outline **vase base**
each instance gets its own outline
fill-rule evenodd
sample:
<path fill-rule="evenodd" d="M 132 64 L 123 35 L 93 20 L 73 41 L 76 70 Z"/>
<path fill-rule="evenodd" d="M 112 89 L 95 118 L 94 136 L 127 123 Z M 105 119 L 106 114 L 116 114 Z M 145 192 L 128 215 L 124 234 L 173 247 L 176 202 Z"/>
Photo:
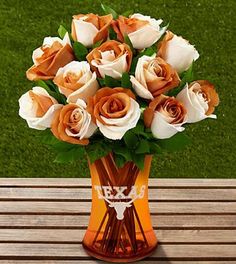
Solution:
<path fill-rule="evenodd" d="M 83 247 L 88 254 L 93 257 L 97 259 L 109 262 L 118 263 L 127 263 L 138 261 L 150 256 L 153 254 L 157 247 L 158 243 L 156 243 L 156 245 L 152 247 L 147 251 L 143 252 L 140 252 L 139 254 L 129 257 L 126 256 L 122 257 L 117 256 L 117 257 L 102 255 L 104 254 L 99 254 L 99 253 L 92 250 L 83 243 L 82 242 Z"/>

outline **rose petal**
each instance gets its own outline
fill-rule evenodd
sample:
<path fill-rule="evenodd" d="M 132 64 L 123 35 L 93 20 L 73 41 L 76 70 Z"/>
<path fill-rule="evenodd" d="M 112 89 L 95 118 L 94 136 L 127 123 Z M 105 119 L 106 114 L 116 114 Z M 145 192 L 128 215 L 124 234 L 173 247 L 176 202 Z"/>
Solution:
<path fill-rule="evenodd" d="M 99 88 L 99 85 L 96 78 L 96 74 L 95 71 L 92 75 L 92 78 L 87 82 L 80 88 L 74 92 L 72 93 L 68 96 L 67 101 L 69 103 L 76 103 L 77 99 L 82 99 L 87 102 L 88 98 L 94 95 Z"/>
<path fill-rule="evenodd" d="M 134 76 L 130 76 L 130 80 L 132 84 L 133 89 L 134 89 L 138 96 L 140 96 L 140 97 L 145 99 L 152 100 L 154 98 L 149 90 L 140 83 Z"/>
<path fill-rule="evenodd" d="M 128 35 L 128 36 L 130 39 L 134 48 L 140 50 L 151 46 L 160 39 L 160 38 L 162 34 L 159 30 L 155 29 L 154 27 L 150 25 L 147 25 L 142 28 L 136 31 L 129 34 Z"/>
<path fill-rule="evenodd" d="M 91 47 L 93 44 L 94 43 L 94 39 L 99 31 L 92 23 L 87 22 L 80 19 L 73 19 L 74 29 L 75 27 L 76 39 L 77 41 L 82 43 L 83 45 L 87 47 Z"/>
<path fill-rule="evenodd" d="M 160 112 L 155 112 L 154 115 L 151 126 L 151 130 L 154 137 L 160 139 L 164 139 L 169 138 L 175 135 L 176 133 L 184 131 L 185 128 L 183 127 L 182 126 L 183 123 L 179 124 L 169 124 L 165 119 L 162 114 L 158 113 Z"/>

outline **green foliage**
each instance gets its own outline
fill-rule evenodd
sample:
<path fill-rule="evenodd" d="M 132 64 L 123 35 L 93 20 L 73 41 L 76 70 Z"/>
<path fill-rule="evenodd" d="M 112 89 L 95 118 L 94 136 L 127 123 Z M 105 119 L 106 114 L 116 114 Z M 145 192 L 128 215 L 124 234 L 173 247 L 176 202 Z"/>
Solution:
<path fill-rule="evenodd" d="M 58 88 L 51 80 L 44 81 L 42 80 L 38 80 L 37 82 L 36 80 L 36 85 L 41 87 L 45 89 L 49 94 L 50 95 L 55 98 L 58 102 L 58 103 L 65 104 L 66 104 L 66 97 L 58 91 L 60 90 Z"/>
<path fill-rule="evenodd" d="M 63 25 L 60 25 L 58 29 L 58 35 L 59 35 L 62 40 L 67 32 L 68 32 Z"/>
<path fill-rule="evenodd" d="M 99 41 L 94 44 L 93 44 L 92 48 L 94 49 L 98 47 L 100 47 L 103 42 L 103 40 L 101 40 Z"/>
<path fill-rule="evenodd" d="M 187 136 L 182 132 L 183 133 L 178 133 L 172 137 L 167 139 L 157 140 L 157 142 L 162 149 L 166 151 L 173 152 L 181 150 L 187 146 L 191 142 L 188 136 Z"/>
<path fill-rule="evenodd" d="M 193 63 L 192 63 L 188 70 L 184 72 L 180 75 L 181 81 L 178 87 L 173 89 L 168 92 L 168 95 L 171 96 L 175 96 L 185 87 L 186 83 L 189 83 L 193 81 L 194 80 L 193 73 Z"/>
<path fill-rule="evenodd" d="M 117 35 L 113 28 L 110 27 L 109 30 L 109 39 L 112 40 L 117 40 Z"/>
<path fill-rule="evenodd" d="M 134 10 L 130 9 L 132 10 L 128 10 L 122 13 L 122 16 L 127 17 L 128 17 L 134 13 Z"/>
<path fill-rule="evenodd" d="M 113 18 L 113 19 L 117 19 L 118 17 L 118 15 L 116 11 L 108 6 L 104 4 L 101 4 L 101 6 L 105 14 L 105 15 L 112 14 Z"/>
<path fill-rule="evenodd" d="M 130 76 L 126 71 L 124 74 L 123 72 L 121 79 L 114 79 L 113 77 L 109 76 L 106 75 L 105 78 L 97 78 L 98 81 L 101 87 L 111 87 L 109 88 L 121 87 L 129 89 L 132 89 L 132 85 L 130 81 Z"/>
<path fill-rule="evenodd" d="M 46 130 L 41 132 L 39 136 L 41 136 L 39 138 L 41 142 L 47 145 L 52 149 L 56 151 L 57 155 L 54 161 L 54 162 L 59 163 L 72 163 L 84 158 L 84 147 L 79 145 L 72 144 L 62 141 L 59 140 L 51 133 L 50 128 Z"/>
<path fill-rule="evenodd" d="M 88 156 L 91 163 L 93 163 L 97 160 L 105 156 L 111 152 L 112 150 L 112 144 L 108 143 L 104 138 L 100 140 L 91 140 L 90 144 L 85 147 L 85 150 Z"/>
<path fill-rule="evenodd" d="M 130 75 L 126 72 L 122 74 L 121 85 L 121 87 L 125 88 L 132 89 L 132 84 L 130 80 Z"/>
<path fill-rule="evenodd" d="M 202 55 L 194 67 L 195 79 L 209 79 L 218 87 L 221 103 L 217 111 L 218 121 L 208 119 L 186 127 L 186 133 L 191 136 L 192 146 L 179 153 L 167 153 L 163 150 L 163 155 L 158 155 L 153 159 L 151 177 L 168 177 L 179 178 L 183 177 L 222 178 L 233 178 L 235 169 L 236 149 L 234 130 L 235 125 L 233 112 L 235 107 L 235 89 L 231 89 L 234 78 L 235 61 L 232 56 L 233 52 L 225 52 L 226 50 L 234 51 L 235 35 L 232 30 L 235 24 L 235 16 L 225 16 L 235 10 L 235 1 L 211 0 L 198 0 L 198 4 L 194 5 L 189 1 L 181 0 L 171 0 L 163 6 L 163 1 L 149 0 L 148 4 L 144 1 L 129 0 L 131 1 L 112 2 L 112 7 L 120 13 L 123 12 L 123 5 L 127 9 L 135 8 L 135 12 L 143 12 L 157 18 L 161 17 L 166 21 L 170 20 L 172 25 L 171 30 L 187 39 L 195 46 Z M 65 23 L 65 28 L 70 29 L 70 14 L 94 12 L 100 14 L 100 1 L 42 1 L 37 5 L 32 5 L 30 0 L 20 1 L 16 0 L 6 1 L 2 0 L 0 4 L 0 9 L 5 11 L 1 13 L 1 53 L 0 72 L 2 85 L 1 90 L 1 117 L 0 164 L 0 176 L 5 177 L 89 177 L 86 158 L 72 164 L 57 164 L 52 162 L 55 153 L 36 140 L 37 131 L 28 128 L 26 122 L 17 116 L 18 108 L 17 101 L 21 95 L 32 87 L 32 83 L 26 80 L 24 72 L 32 65 L 31 53 L 41 42 L 42 36 L 54 36 L 60 23 Z M 220 27 L 215 27 L 214 20 L 218 23 Z M 50 14 L 50 22 L 46 17 Z M 152 141 L 151 150 L 154 145 Z"/>
<path fill-rule="evenodd" d="M 86 59 L 87 53 L 88 55 L 88 50 L 82 43 L 78 42 L 74 42 L 72 46 L 73 46 L 73 50 L 76 58 L 78 61 L 85 61 Z"/>
<path fill-rule="evenodd" d="M 124 37 L 124 41 L 130 48 L 133 54 L 135 54 L 135 50 L 131 41 L 128 35 L 125 35 Z"/>

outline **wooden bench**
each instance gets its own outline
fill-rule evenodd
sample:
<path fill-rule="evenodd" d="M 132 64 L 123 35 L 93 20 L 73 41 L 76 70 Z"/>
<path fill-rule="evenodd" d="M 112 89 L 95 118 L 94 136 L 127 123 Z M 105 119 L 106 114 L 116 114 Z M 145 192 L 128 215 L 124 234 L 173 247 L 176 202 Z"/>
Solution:
<path fill-rule="evenodd" d="M 40 264 L 44 263 L 65 264 L 85 264 L 102 263 L 91 258 L 84 252 L 81 243 L 88 221 L 90 209 L 90 179 L 20 179 L 0 178 L 0 263 Z M 150 207 L 154 229 L 159 240 L 159 247 L 153 256 L 138 263 L 155 264 L 171 263 L 176 264 L 192 264 L 196 263 L 203 264 L 209 263 L 213 264 L 236 264 L 236 180 L 187 179 L 151 179 L 149 191 Z"/>

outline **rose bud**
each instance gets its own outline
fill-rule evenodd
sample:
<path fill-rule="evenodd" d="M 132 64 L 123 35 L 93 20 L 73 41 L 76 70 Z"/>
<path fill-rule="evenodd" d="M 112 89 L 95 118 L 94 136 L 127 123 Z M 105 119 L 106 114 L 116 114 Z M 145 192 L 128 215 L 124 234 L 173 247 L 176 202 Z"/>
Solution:
<path fill-rule="evenodd" d="M 178 86 L 180 82 L 179 76 L 175 70 L 167 63 L 163 59 L 156 57 L 157 58 L 146 56 L 142 56 L 138 61 L 135 72 L 135 77 L 131 76 L 130 80 L 135 91 L 139 96 L 145 99 L 149 99 L 151 100 L 159 95 L 164 93 Z"/>
<path fill-rule="evenodd" d="M 106 137 L 113 140 L 118 140 L 122 138 L 127 131 L 135 127 L 140 117 L 140 113 L 139 104 L 135 100 L 135 95 L 129 89 L 119 88 L 110 88 L 106 87 L 106 88 L 99 89 L 93 98 L 91 98 L 88 104 L 88 111 L 92 114 L 94 119 L 102 134 Z"/>
<path fill-rule="evenodd" d="M 49 95 L 47 91 L 41 87 L 34 87 L 33 89 L 22 95 L 19 101 L 20 110 L 19 108 L 19 114 L 22 118 L 26 120 L 29 127 L 32 128 L 40 130 L 44 130 L 51 127 L 52 120 L 54 116 L 56 111 L 62 107 L 62 105 L 57 102 L 53 97 Z"/>
<path fill-rule="evenodd" d="M 96 129 L 96 125 L 92 121 L 91 115 L 86 111 L 86 103 L 82 100 L 78 98 L 76 104 L 70 104 L 64 105 L 61 109 L 57 111 L 53 120 L 51 130 L 55 137 L 62 141 L 64 141 L 73 144 L 86 145 L 90 143 L 88 138 L 92 136 Z"/>
<path fill-rule="evenodd" d="M 172 32 L 168 31 L 167 32 L 164 38 L 159 45 L 158 54 L 158 56 L 162 58 L 168 63 L 175 69 L 176 69 L 178 73 L 181 73 L 187 70 L 191 65 L 191 64 L 199 58 L 199 54 L 197 50 L 188 41 L 183 38 L 173 34 Z"/>
<path fill-rule="evenodd" d="M 113 40 L 111 40 L 104 43 L 99 47 L 94 49 L 87 55 L 87 59 L 90 64 L 93 71 L 96 71 L 99 77 L 105 78 L 105 75 L 110 76 L 116 79 L 121 78 L 123 73 L 129 71 L 131 65 L 132 59 L 132 53 L 130 48 L 127 44 L 118 42 Z"/>
<path fill-rule="evenodd" d="M 203 80 L 198 80 L 200 81 L 195 81 L 190 84 L 191 85 L 186 84 L 185 88 L 177 95 L 177 99 L 184 105 L 187 111 L 187 122 L 190 123 L 194 123 L 202 120 L 206 118 L 216 118 L 216 115 L 211 114 L 214 112 L 216 106 L 218 106 L 219 102 L 219 98 L 217 92 L 216 92 L 214 87 L 210 82 Z"/>
<path fill-rule="evenodd" d="M 135 49 L 143 49 L 151 46 L 156 42 L 158 41 L 161 36 L 164 32 L 160 29 L 160 25 L 163 21 L 161 19 L 157 20 L 149 16 L 145 16 L 141 14 L 134 14 L 128 18 L 127 18 L 123 16 L 119 16 L 119 18 L 115 21 L 112 24 L 114 30 L 117 34 L 117 38 L 122 42 L 124 42 L 124 38 L 127 34 L 130 40 L 131 40 L 132 44 Z"/>
<path fill-rule="evenodd" d="M 72 25 L 72 30 L 71 34 L 74 41 L 77 41 L 81 43 L 86 47 L 90 47 L 97 42 L 103 40 L 101 41 L 105 41 L 107 40 L 109 31 L 108 30 L 113 18 L 111 14 L 104 16 L 99 16 L 91 13 L 86 15 L 81 14 L 73 16 Z"/>
<path fill-rule="evenodd" d="M 48 37 L 44 38 L 43 45 L 39 48 L 33 51 L 32 57 L 34 64 L 32 67 L 27 70 L 26 75 L 29 80 L 33 81 L 37 80 L 42 79 L 42 80 L 53 79 L 57 72 L 59 68 L 64 66 L 74 59 L 74 55 L 72 50 L 68 33 L 66 33 L 63 40 L 57 37 Z"/>
<path fill-rule="evenodd" d="M 186 110 L 182 104 L 178 100 L 173 97 L 169 97 L 164 95 L 160 95 L 154 99 L 144 111 L 144 122 L 146 127 L 151 129 L 152 133 L 154 137 L 160 139 L 164 139 L 169 138 L 173 136 L 178 132 L 182 132 L 185 128 L 181 126 L 186 122 L 187 117 Z"/>
<path fill-rule="evenodd" d="M 76 61 L 73 61 L 65 66 L 59 69 L 53 81 L 58 87 L 60 92 L 67 97 L 67 102 L 72 103 L 76 103 L 77 99 L 82 99 L 86 102 L 89 96 L 90 97 L 94 95 L 99 87 L 99 85 L 96 79 L 96 73 L 91 73 L 89 63 L 84 61 L 80 62 Z"/>

